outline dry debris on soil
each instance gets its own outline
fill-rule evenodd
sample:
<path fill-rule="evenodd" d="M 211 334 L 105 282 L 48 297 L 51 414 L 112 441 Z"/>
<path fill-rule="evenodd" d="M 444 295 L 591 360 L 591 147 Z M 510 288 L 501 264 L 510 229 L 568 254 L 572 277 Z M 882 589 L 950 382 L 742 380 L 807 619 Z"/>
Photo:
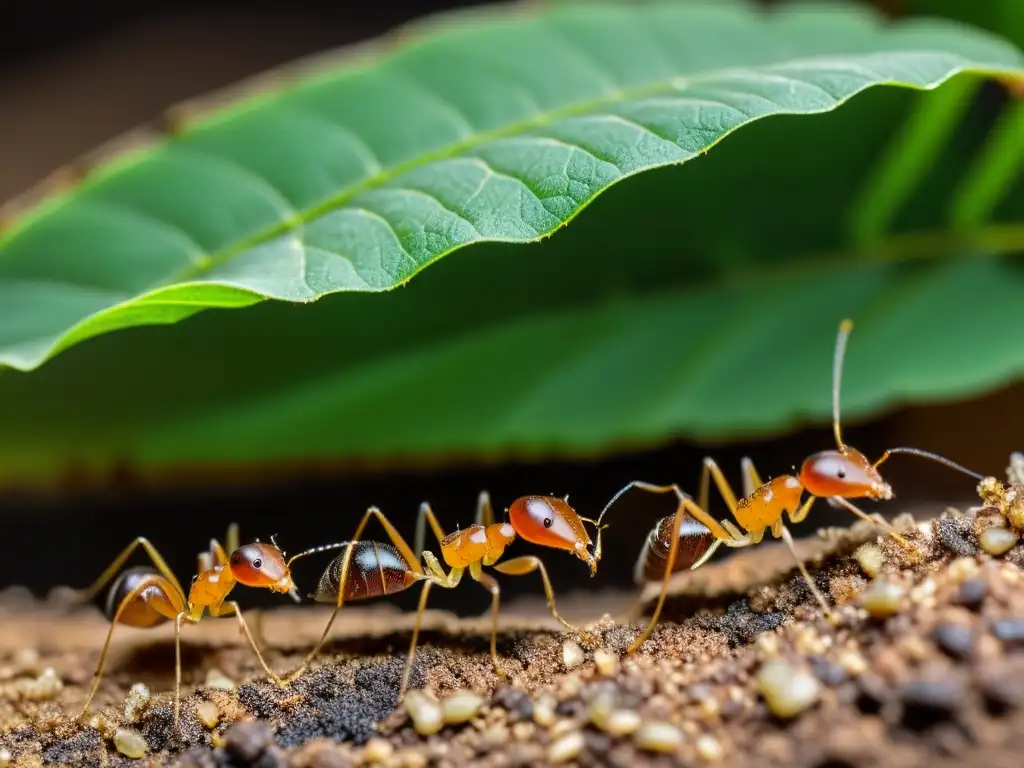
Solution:
<path fill-rule="evenodd" d="M 498 648 L 510 680 L 496 678 L 487 650 L 487 622 L 429 612 L 412 677 L 414 692 L 399 706 L 396 699 L 412 617 L 386 610 L 346 609 L 330 653 L 309 673 L 285 689 L 265 680 L 232 622 L 209 622 L 186 631 L 183 659 L 187 684 L 180 736 L 172 730 L 173 648 L 168 636 L 124 630 L 88 724 L 70 719 L 83 702 L 106 627 L 96 612 L 22 601 L 9 594 L 0 615 L 0 766 L 78 765 L 235 766 L 322 768 L 373 764 L 412 768 L 424 766 L 622 765 L 896 766 L 984 764 L 989 768 L 1019 766 L 1024 736 L 1024 550 L 1008 527 L 1024 502 L 1024 488 L 998 484 L 983 489 L 984 506 L 922 522 L 899 519 L 909 550 L 863 523 L 801 543 L 819 588 L 837 605 L 835 624 L 825 619 L 779 545 L 765 544 L 675 580 L 663 623 L 636 656 L 623 653 L 641 627 L 604 618 L 575 633 L 555 631 L 535 613 L 506 612 Z M 295 608 L 268 613 L 263 625 L 272 666 L 293 669 L 322 627 L 323 610 Z"/>

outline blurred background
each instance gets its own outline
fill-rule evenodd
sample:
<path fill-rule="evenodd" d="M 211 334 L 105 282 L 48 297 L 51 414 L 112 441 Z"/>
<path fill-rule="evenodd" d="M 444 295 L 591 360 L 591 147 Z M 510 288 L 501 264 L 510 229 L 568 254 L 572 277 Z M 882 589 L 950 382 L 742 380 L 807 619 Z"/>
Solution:
<path fill-rule="evenodd" d="M 428 498 L 448 528 L 471 522 L 478 490 L 488 488 L 499 510 L 521 494 L 540 493 L 566 494 L 581 513 L 595 514 L 618 488 L 634 478 L 661 483 L 675 481 L 694 491 L 702 456 L 712 454 L 736 484 L 740 457 L 750 455 L 765 476 L 789 471 L 811 452 L 831 446 L 831 427 L 823 422 L 774 439 L 731 440 L 728 444 L 680 441 L 653 449 L 582 460 L 476 466 L 471 464 L 417 470 L 356 470 L 330 475 L 309 471 L 271 480 L 249 477 L 219 484 L 214 481 L 142 484 L 128 471 L 101 484 L 78 485 L 72 472 L 62 486 L 35 492 L 0 490 L 7 553 L 0 560 L 0 586 L 24 585 L 40 596 L 57 584 L 85 585 L 135 535 L 149 536 L 183 577 L 193 572 L 196 553 L 233 520 L 241 523 L 243 539 L 279 533 L 286 550 L 348 537 L 359 514 L 371 503 L 380 506 L 410 538 L 418 504 Z M 169 106 L 310 53 L 375 37 L 410 19 L 440 10 L 483 3 L 426 1 L 361 3 L 352 11 L 340 3 L 225 1 L 126 3 L 97 0 L 62 12 L 45 3 L 6 3 L 0 10 L 0 201 L 17 195 L 55 169 L 122 132 L 154 119 Z M 942 453 L 983 473 L 1003 476 L 1010 451 L 1024 447 L 1024 388 L 1015 385 L 976 399 L 891 411 L 868 423 L 846 423 L 845 437 L 872 458 L 892 445 L 911 445 Z M 633 562 L 651 524 L 672 508 L 668 500 L 638 497 L 626 501 L 609 520 L 614 527 L 601 572 L 590 580 L 582 563 L 566 557 L 546 556 L 557 591 L 629 586 Z M 972 503 L 975 482 L 929 463 L 901 457 L 885 467 L 899 500 L 876 508 L 888 514 L 930 503 Z M 990 28 L 1003 22 L 987 15 L 987 3 L 890 1 L 873 3 L 894 15 L 922 12 L 953 15 Z M 432 597 L 434 605 L 476 614 L 486 607 L 486 594 L 470 587 Z M 809 536 L 817 526 L 844 524 L 848 516 L 821 503 L 796 533 Z M 505 579 L 505 595 L 541 592 L 533 579 Z M 1019 42 L 1024 36 L 1024 27 L 993 30 Z M 982 107 L 1003 98 L 994 88 L 982 95 Z M 267 602 L 268 596 L 246 595 L 242 604 Z M 823 354 L 819 366 L 827 370 L 831 358 Z M 406 595 L 398 604 L 411 604 L 416 595 Z M 300 575 L 308 583 L 318 575 L 314 572 Z"/>

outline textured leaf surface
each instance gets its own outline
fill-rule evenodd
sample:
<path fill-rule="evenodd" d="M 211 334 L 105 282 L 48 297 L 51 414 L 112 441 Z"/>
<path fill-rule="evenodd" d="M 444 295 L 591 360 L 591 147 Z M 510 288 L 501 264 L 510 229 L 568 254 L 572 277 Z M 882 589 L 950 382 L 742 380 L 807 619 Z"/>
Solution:
<path fill-rule="evenodd" d="M 669 4 L 634 7 L 568 5 L 501 16 L 469 16 L 381 58 L 315 75 L 283 91 L 259 97 L 205 119 L 168 141 L 95 171 L 79 188 L 12 225 L 0 241 L 0 364 L 31 370 L 57 351 L 90 336 L 125 326 L 175 322 L 206 307 L 240 307 L 265 297 L 304 303 L 332 292 L 376 292 L 396 287 L 446 252 L 480 241 L 527 242 L 553 232 L 608 186 L 639 171 L 690 160 L 736 129 L 763 116 L 827 112 L 869 86 L 886 83 L 929 89 L 958 72 L 1021 74 L 1022 58 L 1015 48 L 979 32 L 939 23 L 912 22 L 890 27 L 856 10 L 801 8 L 765 15 L 735 3 Z"/>

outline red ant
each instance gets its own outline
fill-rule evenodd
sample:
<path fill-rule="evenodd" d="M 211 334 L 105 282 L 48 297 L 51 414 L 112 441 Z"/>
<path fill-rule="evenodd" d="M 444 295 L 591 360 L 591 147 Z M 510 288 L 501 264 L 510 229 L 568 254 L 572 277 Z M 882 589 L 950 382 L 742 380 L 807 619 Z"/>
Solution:
<path fill-rule="evenodd" d="M 466 572 L 492 594 L 492 625 L 490 651 L 497 674 L 505 678 L 497 653 L 497 637 L 500 589 L 497 581 L 482 569 L 486 566 L 506 575 L 520 576 L 539 571 L 551 615 L 570 631 L 576 631 L 557 611 L 553 589 L 542 561 L 534 556 L 522 556 L 498 563 L 506 548 L 518 536 L 537 545 L 568 551 L 588 564 L 593 576 L 601 557 L 601 528 L 592 520 L 579 516 L 568 503 L 568 497 L 529 496 L 516 499 L 507 510 L 508 522 L 496 523 L 489 495 L 483 491 L 479 497 L 475 524 L 446 536 L 429 504 L 422 503 L 417 518 L 416 554 L 377 507 L 368 508 L 351 541 L 316 547 L 294 555 L 287 563 L 289 569 L 298 558 L 336 548 L 343 550 L 324 570 L 316 592 L 308 596 L 318 602 L 334 603 L 335 608 L 319 640 L 300 667 L 286 677 L 288 684 L 303 674 L 322 647 L 334 621 L 345 600 L 358 600 L 397 593 L 419 582 L 423 584 L 406 664 L 399 693 L 400 700 L 406 689 L 430 587 L 455 588 Z M 359 540 L 370 517 L 375 517 L 385 530 L 391 543 Z M 425 522 L 429 524 L 440 546 L 441 555 L 449 569 L 445 571 L 435 555 L 422 549 Z M 585 521 L 598 527 L 595 552 L 589 551 L 592 543 L 584 525 Z M 350 576 L 350 563 L 355 563 Z"/>
<path fill-rule="evenodd" d="M 181 677 L 180 633 L 182 622 L 199 623 L 207 609 L 211 617 L 236 616 L 241 629 L 268 675 L 280 684 L 280 678 L 269 668 L 251 634 L 237 602 L 226 599 L 236 584 L 290 594 L 298 603 L 298 596 L 282 552 L 271 537 L 272 544 L 256 542 L 239 547 L 237 525 L 231 524 L 225 540 L 231 557 L 216 539 L 212 539 L 208 550 L 198 555 L 198 568 L 187 596 L 178 580 L 156 548 L 146 538 L 138 537 L 125 548 L 91 586 L 79 594 L 90 601 L 117 573 L 134 551 L 141 545 L 155 567 L 139 566 L 123 570 L 109 589 L 105 611 L 111 623 L 99 660 L 91 690 L 78 719 L 84 718 L 98 689 L 115 626 L 122 624 L 146 630 L 171 620 L 175 625 L 176 678 L 173 722 L 176 730 L 179 724 Z"/>
<path fill-rule="evenodd" d="M 868 515 L 848 500 L 860 498 L 886 500 L 895 497 L 892 488 L 880 475 L 878 467 L 894 454 L 907 453 L 930 459 L 977 478 L 982 476 L 938 455 L 917 449 L 904 447 L 889 449 L 873 464 L 859 451 L 843 442 L 840 427 L 840 384 L 845 347 L 854 323 L 847 318 L 840 323 L 836 345 L 833 370 L 833 427 L 837 448 L 814 453 L 803 462 L 799 475 L 782 475 L 763 483 L 750 458 L 742 459 L 744 497 L 738 499 L 714 459 L 704 458 L 697 503 L 675 484 L 661 486 L 634 480 L 614 495 L 598 518 L 598 527 L 604 515 L 620 496 L 633 488 L 655 493 L 675 493 L 679 501 L 676 513 L 659 521 L 649 535 L 636 566 L 634 576 L 638 582 L 662 580 L 662 588 L 653 615 L 644 631 L 628 646 L 627 653 L 634 653 L 653 632 L 667 596 L 670 577 L 677 571 L 697 568 L 704 564 L 722 543 L 731 548 L 760 544 L 767 530 L 776 538 L 782 538 L 796 562 L 807 585 L 827 616 L 832 617 L 829 605 L 814 583 L 797 553 L 790 533 L 783 520 L 784 513 L 795 525 L 806 518 L 815 499 L 820 497 L 845 508 L 857 516 L 881 526 L 903 546 L 910 546 L 879 514 Z M 727 519 L 718 522 L 707 512 L 711 477 L 739 526 Z M 810 496 L 801 504 L 801 497 L 805 490 Z"/>

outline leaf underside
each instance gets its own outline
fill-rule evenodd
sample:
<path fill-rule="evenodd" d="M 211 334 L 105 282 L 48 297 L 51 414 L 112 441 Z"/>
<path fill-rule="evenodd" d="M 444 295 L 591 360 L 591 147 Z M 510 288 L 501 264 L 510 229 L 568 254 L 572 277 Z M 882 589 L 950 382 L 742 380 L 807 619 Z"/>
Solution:
<path fill-rule="evenodd" d="M 123 330 L 69 350 L 37 370 L 0 376 L 0 479 L 50 476 L 62 467 L 153 469 L 181 463 L 226 465 L 293 460 L 581 455 L 658 442 L 671 435 L 718 439 L 770 432 L 827 415 L 835 324 L 846 315 L 856 320 L 843 387 L 844 414 L 854 419 L 900 403 L 971 394 L 1003 383 L 1024 369 L 1018 335 L 1023 312 L 1024 187 L 1014 185 L 978 231 L 950 233 L 949 206 L 985 140 L 984 125 L 954 132 L 880 242 L 849 246 L 848 217 L 892 135 L 935 86 L 956 75 L 1024 74 L 1022 54 L 1002 42 L 959 26 L 918 21 L 886 26 L 862 11 L 803 5 L 766 14 L 740 4 L 703 5 L 565 6 L 513 15 L 472 15 L 359 68 L 337 69 L 206 118 L 166 143 L 99 170 L 71 193 L 21 220 L 0 241 L 0 363 L 28 370 L 84 338 L 126 326 L 167 325 Z M 556 230 L 611 187 L 574 225 L 542 244 L 520 247 Z M 440 255 L 479 242 L 393 292 Z M 207 307 L 250 307 L 240 312 L 208 313 L 177 323 Z M 307 305 L 332 291 L 348 294 Z"/>

